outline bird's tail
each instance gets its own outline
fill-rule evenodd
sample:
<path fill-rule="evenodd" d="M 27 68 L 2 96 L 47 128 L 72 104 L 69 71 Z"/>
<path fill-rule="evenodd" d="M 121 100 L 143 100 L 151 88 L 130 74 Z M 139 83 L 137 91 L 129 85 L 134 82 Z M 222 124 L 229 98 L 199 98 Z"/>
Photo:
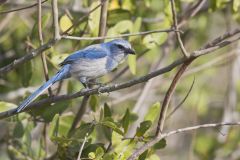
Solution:
<path fill-rule="evenodd" d="M 20 107 L 18 107 L 16 112 L 18 113 L 20 112 L 26 107 L 42 93 L 46 90 L 56 82 L 64 79 L 69 77 L 70 76 L 69 71 L 69 65 L 65 65 L 57 74 L 50 79 L 38 89 L 33 93 L 18 106 Z"/>

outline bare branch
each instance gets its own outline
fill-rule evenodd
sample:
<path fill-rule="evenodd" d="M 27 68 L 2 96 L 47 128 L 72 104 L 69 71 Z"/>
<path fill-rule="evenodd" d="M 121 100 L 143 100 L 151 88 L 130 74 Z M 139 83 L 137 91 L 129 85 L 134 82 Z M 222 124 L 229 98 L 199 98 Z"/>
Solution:
<path fill-rule="evenodd" d="M 53 19 L 54 33 L 54 39 L 57 40 L 61 39 L 59 27 L 58 18 L 58 9 L 57 0 L 52 0 L 52 9 Z"/>
<path fill-rule="evenodd" d="M 23 10 L 28 9 L 30 9 L 38 5 L 38 1 L 37 3 L 35 3 L 31 5 L 24 7 L 10 10 L 6 11 L 2 11 L 1 10 L 0 15 L 4 14 L 8 14 L 9 13 Z M 48 1 L 49 0 L 45 0 L 40 3 L 42 4 Z"/>
<path fill-rule="evenodd" d="M 223 122 L 219 123 L 215 123 L 199 125 L 194 126 L 190 127 L 182 128 L 165 133 L 162 134 L 154 138 L 150 141 L 145 144 L 139 148 L 134 152 L 133 153 L 127 160 L 134 160 L 145 151 L 150 148 L 155 144 L 161 140 L 162 139 L 178 133 L 182 133 L 199 129 L 204 128 L 211 128 L 223 126 L 229 125 L 230 126 L 236 125 L 240 125 L 240 122 Z"/>
<path fill-rule="evenodd" d="M 42 28 L 42 13 L 41 0 L 37 0 L 38 2 L 38 32 L 40 44 L 41 47 L 43 45 L 43 41 Z M 47 63 L 46 60 L 46 56 L 44 52 L 42 52 L 41 55 L 41 57 L 43 68 L 45 79 L 47 81 L 49 80 L 48 71 Z M 50 87 L 48 90 L 50 96 L 52 96 L 52 91 Z"/>
<path fill-rule="evenodd" d="M 80 37 L 72 36 L 64 35 L 61 37 L 65 39 L 78 40 L 95 40 L 110 39 L 122 38 L 132 36 L 137 36 L 150 34 L 155 33 L 167 32 L 171 32 L 176 31 L 174 32 L 179 32 L 178 30 L 172 29 L 166 29 L 162 30 L 157 30 L 147 31 L 135 33 L 121 34 L 123 35 L 110 36 L 94 37 Z"/>
<path fill-rule="evenodd" d="M 177 17 L 176 12 L 174 0 L 170 0 L 172 13 L 173 19 L 173 25 L 175 30 L 179 30 L 178 29 Z M 180 33 L 179 32 L 175 32 L 176 36 L 182 52 L 185 57 L 188 57 L 189 55 L 186 50 L 181 39 Z"/>
<path fill-rule="evenodd" d="M 180 68 L 177 73 L 174 77 L 170 86 L 165 95 L 161 109 L 159 118 L 157 126 L 156 133 L 155 135 L 158 136 L 160 132 L 162 132 L 166 116 L 169 104 L 172 96 L 175 90 L 177 84 L 183 74 L 187 68 L 191 63 L 194 59 L 190 59 L 189 61 L 184 62 L 182 66 Z"/>

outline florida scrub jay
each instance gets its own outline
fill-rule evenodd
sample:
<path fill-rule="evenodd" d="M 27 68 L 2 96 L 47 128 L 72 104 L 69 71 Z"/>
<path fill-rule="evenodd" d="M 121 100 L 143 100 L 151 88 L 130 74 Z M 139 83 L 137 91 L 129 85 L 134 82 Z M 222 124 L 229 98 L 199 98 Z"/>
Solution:
<path fill-rule="evenodd" d="M 90 81 L 100 77 L 110 72 L 118 66 L 121 62 L 125 60 L 128 54 L 135 54 L 135 52 L 131 45 L 128 41 L 120 39 L 116 39 L 109 42 L 99 44 L 91 45 L 81 50 L 77 51 L 69 56 L 61 63 L 60 62 L 61 69 L 49 80 L 22 102 L 17 109 L 17 113 L 21 111 L 31 103 L 35 99 L 42 93 L 55 83 L 55 82 L 72 77 L 77 78 L 85 87 Z"/>

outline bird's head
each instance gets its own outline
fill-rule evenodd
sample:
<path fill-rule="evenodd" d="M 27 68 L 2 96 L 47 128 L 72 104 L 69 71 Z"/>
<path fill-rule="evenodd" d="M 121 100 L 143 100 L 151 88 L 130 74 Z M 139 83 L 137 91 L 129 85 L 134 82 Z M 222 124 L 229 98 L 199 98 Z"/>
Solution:
<path fill-rule="evenodd" d="M 124 54 L 126 55 L 131 54 L 135 54 L 135 50 L 134 50 L 129 42 L 125 40 L 121 39 L 117 39 L 106 43 L 106 44 L 110 50 L 110 53 L 115 54 Z"/>

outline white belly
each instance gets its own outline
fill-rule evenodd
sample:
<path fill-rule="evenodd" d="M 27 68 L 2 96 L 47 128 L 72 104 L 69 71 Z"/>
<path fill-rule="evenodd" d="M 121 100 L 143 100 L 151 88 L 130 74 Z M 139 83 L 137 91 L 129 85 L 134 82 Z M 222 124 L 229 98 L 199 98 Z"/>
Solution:
<path fill-rule="evenodd" d="M 79 78 L 81 77 L 85 77 L 90 79 L 94 79 L 100 77 L 104 75 L 110 71 L 112 70 L 108 68 L 107 69 L 108 63 L 107 58 L 102 58 L 98 59 L 80 59 L 75 62 L 76 63 L 71 64 L 71 68 L 70 71 L 72 76 L 75 77 Z"/>

